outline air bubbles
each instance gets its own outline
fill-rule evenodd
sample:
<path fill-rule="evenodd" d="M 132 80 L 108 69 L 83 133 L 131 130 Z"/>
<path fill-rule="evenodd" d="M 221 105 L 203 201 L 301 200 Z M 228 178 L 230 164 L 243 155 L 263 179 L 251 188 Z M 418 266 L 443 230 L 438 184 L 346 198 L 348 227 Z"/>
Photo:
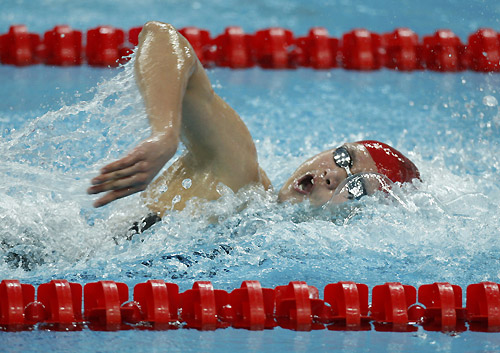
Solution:
<path fill-rule="evenodd" d="M 180 202 L 181 200 L 181 196 L 179 195 L 175 195 L 173 199 L 172 200 L 172 207 L 176 204 Z"/>
<path fill-rule="evenodd" d="M 182 181 L 182 187 L 185 189 L 189 189 L 192 185 L 192 180 L 188 178 Z"/>
<path fill-rule="evenodd" d="M 497 100 L 494 96 L 488 95 L 483 98 L 483 104 L 489 107 L 494 107 L 498 105 L 498 101 Z"/>
<path fill-rule="evenodd" d="M 215 89 L 222 89 L 222 85 L 219 80 L 215 80 L 215 83 L 212 83 L 212 88 Z"/>

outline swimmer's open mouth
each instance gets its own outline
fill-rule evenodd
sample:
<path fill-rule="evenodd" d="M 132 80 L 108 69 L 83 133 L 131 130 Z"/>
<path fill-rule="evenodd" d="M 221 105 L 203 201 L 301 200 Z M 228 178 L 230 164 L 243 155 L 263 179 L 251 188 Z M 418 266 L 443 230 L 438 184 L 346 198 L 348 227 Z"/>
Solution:
<path fill-rule="evenodd" d="M 310 174 L 307 174 L 296 181 L 294 187 L 295 190 L 300 193 L 306 195 L 310 194 L 314 187 L 314 175 Z"/>

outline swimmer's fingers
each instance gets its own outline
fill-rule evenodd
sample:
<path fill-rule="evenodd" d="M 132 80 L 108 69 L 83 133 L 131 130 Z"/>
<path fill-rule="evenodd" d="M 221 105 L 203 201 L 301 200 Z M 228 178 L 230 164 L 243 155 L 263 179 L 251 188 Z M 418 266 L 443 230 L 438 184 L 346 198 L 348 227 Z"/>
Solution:
<path fill-rule="evenodd" d="M 135 173 L 143 171 L 145 162 L 144 159 L 144 153 L 136 149 L 129 154 L 125 157 L 120 159 L 105 166 L 100 170 L 101 174 L 90 181 L 94 185 L 101 184 L 115 179 L 119 179 L 135 174 Z"/>
<path fill-rule="evenodd" d="M 145 159 L 145 155 L 142 151 L 138 149 L 134 149 L 133 151 L 126 156 L 101 168 L 101 174 L 107 174 L 128 168 Z"/>
<path fill-rule="evenodd" d="M 144 161 L 140 161 L 130 166 L 110 172 L 103 173 L 96 177 L 91 180 L 92 185 L 99 185 L 113 180 L 117 180 L 132 176 L 138 173 L 145 171 L 145 167 L 146 163 Z"/>
<path fill-rule="evenodd" d="M 97 207 L 101 207 L 109 203 L 118 199 L 123 198 L 138 192 L 142 191 L 143 189 L 139 187 L 131 187 L 133 188 L 128 188 L 110 191 L 105 195 L 94 202 L 93 206 L 97 208 Z"/>
<path fill-rule="evenodd" d="M 92 185 L 86 192 L 90 194 L 96 194 L 104 192 L 109 192 L 94 203 L 96 207 L 102 206 L 119 198 L 125 197 L 134 193 L 145 190 L 147 186 L 170 158 L 175 154 L 178 143 L 176 139 L 172 140 L 159 137 L 155 135 L 150 138 L 145 140 L 135 147 L 127 156 L 105 166 L 101 170 L 101 174 L 91 180 Z"/>
<path fill-rule="evenodd" d="M 96 194 L 108 191 L 116 190 L 120 190 L 128 188 L 137 188 L 141 191 L 143 191 L 149 183 L 149 179 L 146 173 L 134 173 L 130 176 L 119 179 L 113 179 L 93 186 L 88 189 L 86 193 L 92 194 Z"/>

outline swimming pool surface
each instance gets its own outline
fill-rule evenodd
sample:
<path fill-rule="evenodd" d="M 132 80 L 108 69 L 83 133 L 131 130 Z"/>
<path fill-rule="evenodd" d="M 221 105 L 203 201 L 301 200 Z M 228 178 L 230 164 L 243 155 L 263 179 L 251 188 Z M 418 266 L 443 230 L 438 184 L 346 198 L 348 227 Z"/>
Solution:
<path fill-rule="evenodd" d="M 409 156 L 419 168 L 423 180 L 401 191 L 402 204 L 368 197 L 339 216 L 312 210 L 306 205 L 278 205 L 274 193 L 241 192 L 235 195 L 223 189 L 224 197 L 204 208 L 171 213 L 159 224 L 130 242 L 120 240 L 130 224 L 146 213 L 137 195 L 96 210 L 91 207 L 93 199 L 85 193 L 90 180 L 105 163 L 123 155 L 150 132 L 130 67 L 103 70 L 86 66 L 67 68 L 36 66 L 20 68 L 0 65 L 0 156 L 0 257 L 0 279 L 14 278 L 36 285 L 58 278 L 83 283 L 107 279 L 124 282 L 130 287 L 153 278 L 177 283 L 183 292 L 198 280 L 210 280 L 217 289 L 233 290 L 244 280 L 255 279 L 268 288 L 301 279 L 323 291 L 324 285 L 347 279 L 373 286 L 392 280 L 415 286 L 443 280 L 462 287 L 485 280 L 500 282 L 500 138 L 500 74 L 373 71 L 356 72 L 339 69 L 319 71 L 304 69 L 279 71 L 210 69 L 209 74 L 215 90 L 240 114 L 252 133 L 262 166 L 277 190 L 301 162 L 319 152 L 351 140 L 376 139 L 389 143 Z M 62 22 L 82 31 L 105 23 L 126 29 L 154 19 L 180 26 L 195 25 L 219 34 L 228 25 L 240 25 L 248 32 L 278 24 L 304 35 L 311 26 L 325 26 L 334 37 L 360 26 L 382 34 L 404 25 L 425 36 L 440 28 L 450 28 L 465 41 L 467 35 L 484 26 L 499 30 L 500 4 L 494 1 L 435 2 L 381 1 L 371 5 L 353 1 L 254 1 L 243 5 L 236 1 L 197 2 L 145 1 L 138 7 L 131 1 L 91 1 L 73 4 L 50 0 L 36 2 L 8 1 L 1 4 L 0 33 L 16 22 L 26 24 L 31 31 L 41 33 Z M 296 332 L 278 328 L 263 332 L 229 329 L 203 333 L 195 330 L 94 332 L 0 332 L 1 350 L 20 351 L 114 351 L 118 345 L 121 351 L 306 351 L 321 350 L 356 351 L 500 351 L 500 334 L 469 332 L 446 334 L 420 329 L 415 333 L 314 331 Z M 220 221 L 214 225 L 209 222 L 214 216 Z M 248 206 L 237 212 L 248 199 Z"/>

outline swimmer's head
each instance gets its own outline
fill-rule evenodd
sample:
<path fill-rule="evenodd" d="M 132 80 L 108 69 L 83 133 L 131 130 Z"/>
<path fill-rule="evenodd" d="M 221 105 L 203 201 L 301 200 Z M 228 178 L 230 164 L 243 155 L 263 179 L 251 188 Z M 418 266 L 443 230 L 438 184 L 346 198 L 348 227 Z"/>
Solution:
<path fill-rule="evenodd" d="M 414 163 L 412 162 L 400 152 L 385 143 L 371 140 L 357 141 L 357 143 L 362 145 L 366 148 L 376 165 L 379 173 L 385 175 L 393 182 L 398 182 L 402 183 L 406 182 L 410 182 L 414 179 L 420 179 L 420 175 L 418 170 Z"/>
<path fill-rule="evenodd" d="M 409 182 L 415 178 L 419 178 L 419 171 L 412 162 L 397 150 L 383 143 L 375 141 L 361 141 L 354 143 L 347 143 L 340 147 L 322 152 L 308 160 L 299 167 L 285 183 L 279 193 L 279 202 L 288 201 L 294 203 L 308 200 L 314 206 L 322 206 L 333 197 L 338 186 L 351 174 L 375 172 L 385 175 L 393 182 Z M 345 161 L 350 159 L 349 164 Z"/>

